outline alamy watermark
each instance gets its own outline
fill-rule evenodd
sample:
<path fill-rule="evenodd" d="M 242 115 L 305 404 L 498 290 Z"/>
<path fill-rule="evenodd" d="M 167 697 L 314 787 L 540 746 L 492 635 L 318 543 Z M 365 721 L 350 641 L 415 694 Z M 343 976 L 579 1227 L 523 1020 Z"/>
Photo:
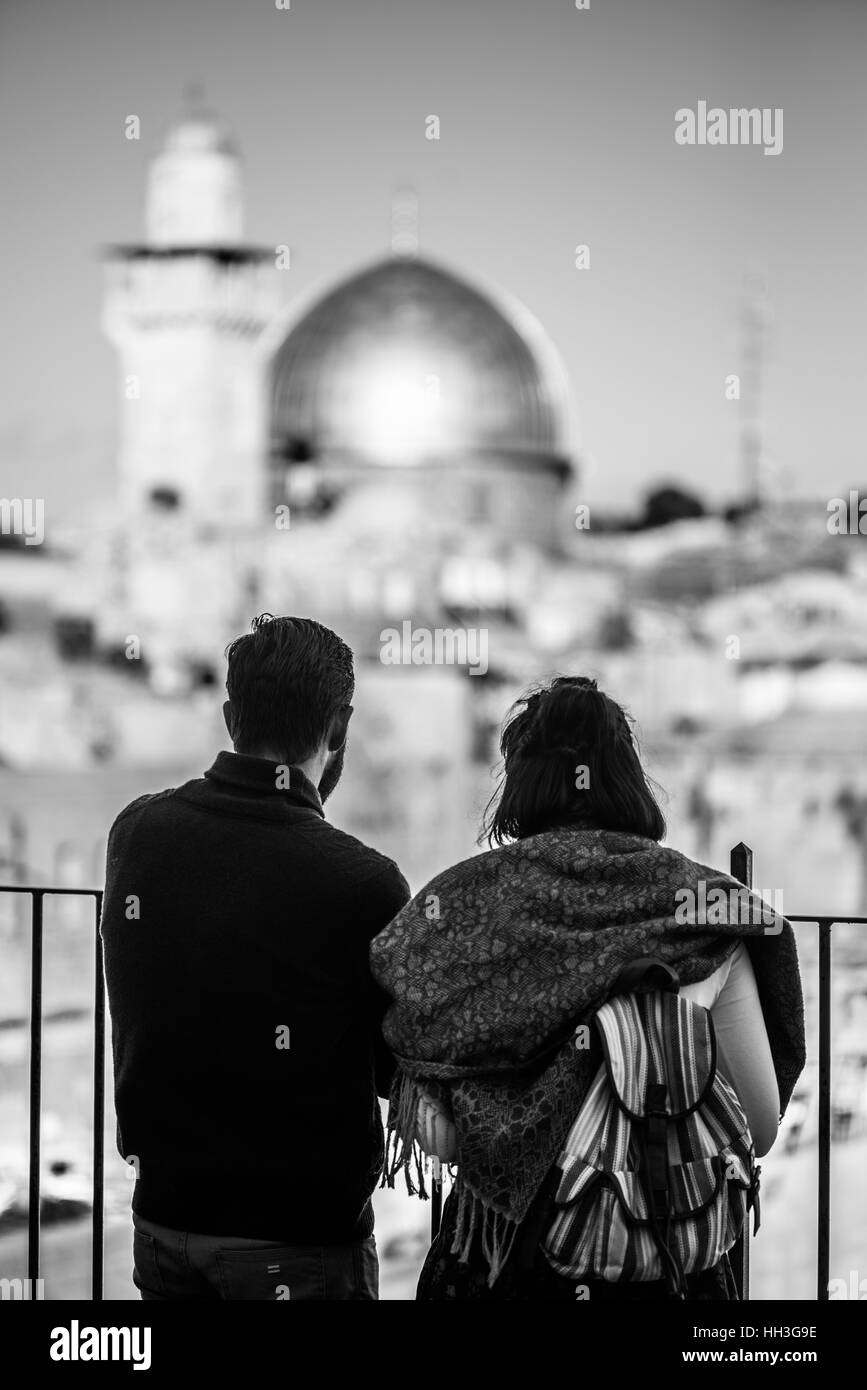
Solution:
<path fill-rule="evenodd" d="M 716 886 L 709 888 L 706 881 L 700 879 L 695 887 L 685 887 L 675 891 L 675 921 L 682 925 L 762 925 L 765 935 L 781 935 L 783 928 L 783 893 L 781 889 L 766 890 L 760 895 L 743 886 Z"/>
<path fill-rule="evenodd" d="M 695 111 L 690 108 L 679 108 L 675 113 L 675 142 L 681 145 L 762 145 L 764 155 L 776 156 L 783 152 L 783 108 L 709 108 L 706 100 L 699 100 Z"/>
<path fill-rule="evenodd" d="M 404 620 L 401 630 L 389 627 L 380 632 L 380 662 L 385 665 L 454 665 L 468 667 L 470 675 L 484 675 L 488 669 L 488 629 L 443 629 L 413 628 L 411 620 Z"/>
<path fill-rule="evenodd" d="M 867 1300 L 867 1278 L 860 1277 L 860 1271 L 850 1270 L 847 1279 L 841 1277 L 831 1278 L 828 1284 L 829 1300 L 844 1300 L 863 1301 Z"/>
<path fill-rule="evenodd" d="M 17 1277 L 12 1278 L 2 1277 L 0 1281 L 0 1301 L 45 1301 L 45 1281 L 41 1278 L 34 1279 Z"/>
<path fill-rule="evenodd" d="M 0 498 L 0 534 L 23 536 L 25 545 L 41 545 L 44 540 L 44 499 L 38 498 Z"/>
<path fill-rule="evenodd" d="M 867 497 L 861 498 L 858 490 L 852 489 L 849 493 L 848 500 L 838 497 L 830 499 L 827 504 L 828 517 L 826 523 L 828 532 L 833 535 L 867 535 Z"/>
<path fill-rule="evenodd" d="M 78 1319 L 72 1319 L 69 1326 L 57 1326 L 51 1330 L 50 1359 L 57 1361 L 120 1361 L 131 1362 L 135 1371 L 150 1369 L 152 1328 L 145 1326 L 122 1327 L 81 1326 Z"/>

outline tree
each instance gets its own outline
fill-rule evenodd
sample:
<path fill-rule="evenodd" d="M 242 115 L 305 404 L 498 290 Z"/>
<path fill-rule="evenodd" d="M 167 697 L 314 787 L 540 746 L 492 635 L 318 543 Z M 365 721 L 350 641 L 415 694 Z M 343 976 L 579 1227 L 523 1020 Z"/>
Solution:
<path fill-rule="evenodd" d="M 707 514 L 702 502 L 694 495 L 676 486 L 664 486 L 648 493 L 645 502 L 644 514 L 639 524 L 639 529 L 647 529 L 667 525 L 679 520 L 699 518 Z"/>

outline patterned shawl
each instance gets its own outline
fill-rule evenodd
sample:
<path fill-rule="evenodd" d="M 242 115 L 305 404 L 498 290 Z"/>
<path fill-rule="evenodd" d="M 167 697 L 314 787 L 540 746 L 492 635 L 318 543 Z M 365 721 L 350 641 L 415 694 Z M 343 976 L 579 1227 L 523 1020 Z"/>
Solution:
<path fill-rule="evenodd" d="M 754 893 L 747 895 L 753 912 L 714 907 L 713 889 L 746 892 L 733 878 L 639 835 L 565 826 L 474 857 L 443 872 L 408 903 L 371 945 L 372 974 L 392 1000 L 382 1030 L 399 1063 L 390 1101 L 384 1182 L 391 1186 L 402 1167 L 409 1191 L 425 1193 L 422 1155 L 414 1135 L 421 1091 L 449 1103 L 458 1134 L 457 1223 L 453 1252 L 465 1259 L 477 1233 L 494 1282 L 508 1256 L 518 1228 L 557 1155 L 589 1087 L 595 1065 L 590 1052 L 573 1046 L 573 1030 L 606 1001 L 624 964 L 651 955 L 676 967 L 682 985 L 705 979 L 726 960 L 742 937 L 747 941 L 776 1068 L 781 1107 L 784 1111 L 805 1061 L 803 997 L 791 924 L 773 916 Z M 688 921 L 679 890 L 695 892 L 702 926 Z M 702 917 L 702 885 L 712 904 Z"/>

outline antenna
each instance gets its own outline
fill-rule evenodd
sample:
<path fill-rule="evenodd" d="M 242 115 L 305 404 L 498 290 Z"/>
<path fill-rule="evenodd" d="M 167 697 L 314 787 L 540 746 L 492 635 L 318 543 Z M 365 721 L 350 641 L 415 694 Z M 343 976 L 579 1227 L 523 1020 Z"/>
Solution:
<path fill-rule="evenodd" d="M 406 188 L 395 192 L 392 199 L 391 226 L 391 253 L 396 257 L 413 258 L 419 253 L 419 223 L 418 198 L 414 190 Z"/>
<path fill-rule="evenodd" d="M 198 79 L 190 79 L 184 84 L 183 93 L 183 101 L 184 111 L 187 118 L 194 118 L 203 116 L 207 114 L 204 83 Z"/>
<path fill-rule="evenodd" d="M 747 501 L 758 506 L 766 500 L 767 473 L 762 424 L 762 402 L 767 335 L 771 320 L 771 312 L 765 275 L 749 273 L 744 280 L 744 299 L 741 318 L 742 348 L 742 373 L 740 399 L 740 448 L 742 484 Z"/>

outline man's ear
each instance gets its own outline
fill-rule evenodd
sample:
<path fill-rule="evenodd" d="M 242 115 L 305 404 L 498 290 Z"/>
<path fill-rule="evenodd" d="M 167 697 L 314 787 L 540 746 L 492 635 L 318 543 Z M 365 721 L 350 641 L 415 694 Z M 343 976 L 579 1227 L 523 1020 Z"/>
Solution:
<path fill-rule="evenodd" d="M 333 753 L 339 750 L 346 741 L 349 722 L 354 711 L 352 705 L 346 705 L 334 715 L 329 726 L 328 739 L 328 752 Z"/>
<path fill-rule="evenodd" d="M 234 721 L 230 702 L 227 698 L 223 705 L 223 715 L 227 730 L 234 745 L 234 736 L 233 731 Z"/>

